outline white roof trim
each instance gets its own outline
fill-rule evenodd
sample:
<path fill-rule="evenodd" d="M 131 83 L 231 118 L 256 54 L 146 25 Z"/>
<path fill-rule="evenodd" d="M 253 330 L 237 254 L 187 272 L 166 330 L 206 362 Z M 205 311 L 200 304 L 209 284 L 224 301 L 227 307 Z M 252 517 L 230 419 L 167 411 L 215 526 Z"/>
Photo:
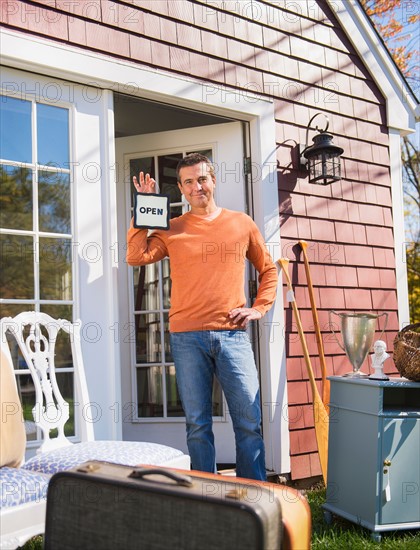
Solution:
<path fill-rule="evenodd" d="M 326 0 L 331 9 L 335 14 L 342 28 L 368 70 L 387 101 L 387 108 L 388 126 L 398 130 L 404 135 L 415 131 L 415 120 L 419 113 L 419 104 L 416 100 L 406 81 L 393 62 L 386 48 L 379 39 L 372 23 L 357 0 Z"/>

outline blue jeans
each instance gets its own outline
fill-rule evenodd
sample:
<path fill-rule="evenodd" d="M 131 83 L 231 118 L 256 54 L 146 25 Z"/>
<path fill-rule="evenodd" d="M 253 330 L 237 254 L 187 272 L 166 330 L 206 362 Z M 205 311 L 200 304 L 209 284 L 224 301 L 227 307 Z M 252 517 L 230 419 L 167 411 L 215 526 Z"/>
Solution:
<path fill-rule="evenodd" d="M 224 392 L 233 424 L 236 446 L 236 472 L 239 477 L 261 480 L 266 480 L 264 444 L 261 433 L 261 409 L 258 377 L 252 349 L 248 335 L 245 331 L 201 331 L 170 333 L 172 355 L 174 359 L 178 388 L 186 417 L 187 441 L 193 469 L 214 473 L 216 465 L 215 458 L 214 435 L 212 429 L 212 396 L 213 376 L 217 377 Z"/>

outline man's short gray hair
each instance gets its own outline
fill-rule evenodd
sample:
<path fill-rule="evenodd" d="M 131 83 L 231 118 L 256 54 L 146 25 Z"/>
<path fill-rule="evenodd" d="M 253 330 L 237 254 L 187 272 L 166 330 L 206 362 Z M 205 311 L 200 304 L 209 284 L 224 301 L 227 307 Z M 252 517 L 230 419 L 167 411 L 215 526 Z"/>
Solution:
<path fill-rule="evenodd" d="M 187 155 L 179 161 L 176 170 L 177 179 L 180 183 L 180 171 L 183 167 L 187 167 L 202 163 L 206 163 L 209 169 L 209 173 L 213 179 L 215 176 L 215 172 L 214 167 L 212 163 L 209 158 L 204 155 L 200 153 L 192 153 Z"/>

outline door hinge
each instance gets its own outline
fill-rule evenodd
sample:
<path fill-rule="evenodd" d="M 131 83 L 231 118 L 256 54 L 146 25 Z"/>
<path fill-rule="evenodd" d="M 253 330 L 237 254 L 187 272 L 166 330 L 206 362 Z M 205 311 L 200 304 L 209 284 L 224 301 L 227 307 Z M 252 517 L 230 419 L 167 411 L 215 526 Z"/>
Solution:
<path fill-rule="evenodd" d="M 244 157 L 244 175 L 250 175 L 251 173 L 251 157 Z"/>

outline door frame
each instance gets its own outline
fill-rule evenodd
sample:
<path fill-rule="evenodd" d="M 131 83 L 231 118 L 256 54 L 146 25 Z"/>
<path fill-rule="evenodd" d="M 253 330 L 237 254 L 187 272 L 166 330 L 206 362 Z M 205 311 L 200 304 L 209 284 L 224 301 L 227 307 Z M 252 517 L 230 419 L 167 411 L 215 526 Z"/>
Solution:
<path fill-rule="evenodd" d="M 235 119 L 249 121 L 249 135 L 252 154 L 254 216 L 275 261 L 281 256 L 278 185 L 277 180 L 275 119 L 274 104 L 271 99 L 244 89 L 238 90 L 161 70 L 150 69 L 132 62 L 108 57 L 104 55 L 34 36 L 3 29 L 1 39 L 3 61 L 11 67 L 55 78 L 64 79 L 69 93 L 73 82 L 98 91 L 94 99 L 96 109 L 101 109 L 104 131 L 99 134 L 97 146 L 108 169 L 102 171 L 100 184 L 106 196 L 102 198 L 102 207 L 106 208 L 107 216 L 103 221 L 104 238 L 110 248 L 117 242 L 116 195 L 117 189 L 113 167 L 115 166 L 115 142 L 112 133 L 114 119 L 113 102 L 113 91 Z M 278 296 L 273 307 L 259 324 L 260 364 L 272 367 L 263 369 L 261 379 L 262 390 L 267 398 L 262 404 L 265 418 L 263 427 L 266 446 L 267 468 L 280 473 L 290 472 L 289 439 L 287 412 L 286 371 L 285 348 L 283 334 L 283 299 L 280 286 Z M 117 281 L 118 260 L 109 247 L 109 262 L 104 266 L 110 303 L 108 317 L 111 323 L 118 317 L 118 304 L 112 291 Z M 104 369 L 112 383 L 107 392 L 109 403 L 117 403 L 121 399 L 118 354 L 113 350 Z M 108 429 L 110 437 L 121 434 L 121 427 L 116 424 L 108 428 L 103 421 L 100 434 Z M 91 398 L 95 400 L 95 384 L 92 380 Z M 110 333 L 108 346 L 111 352 L 113 341 Z M 35 92 L 43 94 L 44 88 Z"/>

